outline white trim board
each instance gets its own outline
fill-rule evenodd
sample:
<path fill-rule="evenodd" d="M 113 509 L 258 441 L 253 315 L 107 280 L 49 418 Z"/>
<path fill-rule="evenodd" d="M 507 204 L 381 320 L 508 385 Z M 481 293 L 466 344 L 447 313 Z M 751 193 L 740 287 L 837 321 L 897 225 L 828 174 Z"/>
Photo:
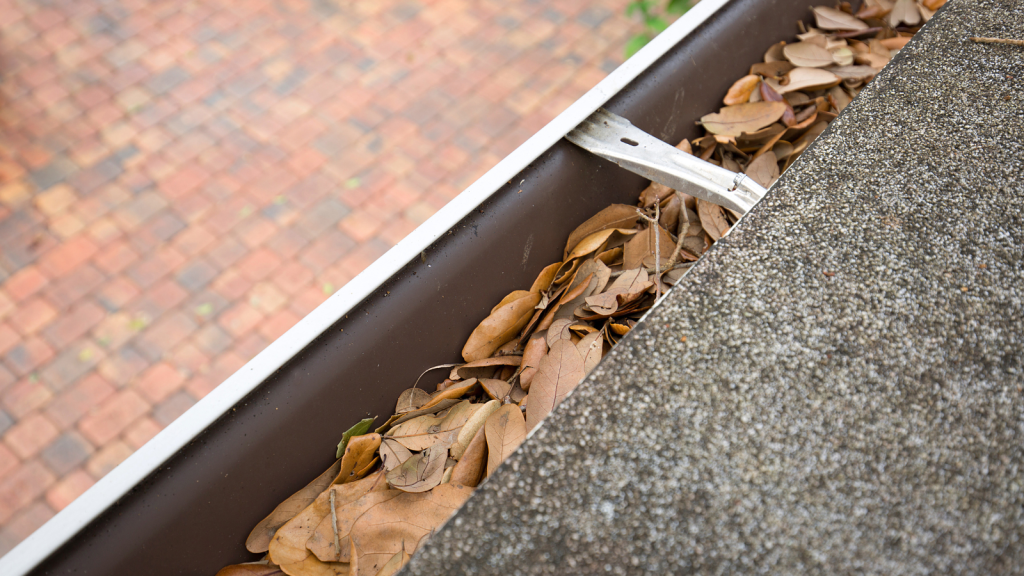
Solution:
<path fill-rule="evenodd" d="M 726 4 L 730 0 L 703 0 L 678 20 L 440 210 L 221 384 L 58 514 L 0 559 L 0 575 L 23 576 L 48 557 L 229 410 L 299 352 L 471 212 L 531 163 Z"/>

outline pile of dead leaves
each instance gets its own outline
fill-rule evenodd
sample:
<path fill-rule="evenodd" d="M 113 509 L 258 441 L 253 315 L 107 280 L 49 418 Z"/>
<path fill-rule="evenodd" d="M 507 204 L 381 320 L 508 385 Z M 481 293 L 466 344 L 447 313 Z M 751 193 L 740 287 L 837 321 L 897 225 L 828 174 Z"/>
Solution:
<path fill-rule="evenodd" d="M 841 3 L 838 8 L 814 7 L 815 26 L 809 27 L 799 22 L 798 42 L 774 44 L 764 55 L 764 62 L 752 65 L 748 74 L 734 83 L 723 100 L 725 106 L 717 112 L 703 116 L 700 122 L 708 134 L 692 142 L 692 151 L 701 158 L 736 172 L 743 172 L 765 187 L 774 182 L 845 107 L 866 83 L 874 77 L 946 0 L 896 0 L 866 0 L 859 12 L 853 14 L 848 3 Z"/>
<path fill-rule="evenodd" d="M 465 363 L 430 368 L 424 376 L 442 368 L 447 374 L 431 393 L 415 385 L 400 395 L 393 416 L 371 432 L 374 419 L 361 421 L 343 434 L 334 465 L 281 504 L 252 531 L 245 545 L 253 553 L 268 553 L 260 562 L 228 566 L 218 576 L 287 574 L 291 576 L 391 575 L 403 566 L 425 538 L 441 525 L 583 378 L 712 244 L 727 233 L 740 215 L 655 183 L 642 192 L 637 206 L 610 205 L 576 228 L 569 236 L 561 260 L 542 269 L 530 288 L 510 292 L 473 331 L 461 352 Z M 943 1 L 868 0 L 856 16 L 846 6 L 814 9 L 816 28 L 800 26 L 799 43 L 772 45 L 761 62 L 730 88 L 721 110 L 700 119 L 708 135 L 678 147 L 733 171 L 744 171 L 767 188 L 881 68 Z"/>

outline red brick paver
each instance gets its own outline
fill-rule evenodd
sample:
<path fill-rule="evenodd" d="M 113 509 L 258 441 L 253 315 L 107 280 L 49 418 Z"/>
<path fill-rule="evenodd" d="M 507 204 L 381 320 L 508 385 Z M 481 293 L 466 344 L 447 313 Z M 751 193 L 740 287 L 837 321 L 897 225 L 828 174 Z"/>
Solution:
<path fill-rule="evenodd" d="M 592 86 L 621 61 L 622 46 L 637 27 L 622 15 L 626 0 L 118 0 L 0 0 L 0 554 L 4 553 L 99 479 Z"/>

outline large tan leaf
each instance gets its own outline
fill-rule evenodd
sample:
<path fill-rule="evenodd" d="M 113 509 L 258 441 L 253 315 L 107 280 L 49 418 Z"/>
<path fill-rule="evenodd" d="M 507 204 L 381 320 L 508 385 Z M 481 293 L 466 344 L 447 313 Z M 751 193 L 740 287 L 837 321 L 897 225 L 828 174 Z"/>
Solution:
<path fill-rule="evenodd" d="M 862 30 L 868 28 L 867 24 L 859 19 L 843 11 L 828 7 L 823 6 L 819 6 L 812 9 L 814 13 L 817 27 L 826 30 Z"/>
<path fill-rule="evenodd" d="M 572 318 L 560 318 L 562 319 L 555 320 L 547 330 L 546 337 L 548 346 L 552 345 L 555 341 L 564 339 L 571 340 L 572 334 L 570 327 L 576 320 Z"/>
<path fill-rule="evenodd" d="M 564 252 L 565 257 L 569 255 L 581 240 L 597 232 L 608 229 L 629 229 L 635 226 L 638 218 L 638 214 L 635 207 L 621 204 L 612 204 L 602 210 L 579 226 L 569 235 Z"/>
<path fill-rule="evenodd" d="M 565 292 L 553 308 L 549 310 L 538 326 L 542 330 L 549 330 L 554 321 L 560 319 L 574 319 L 573 313 L 576 307 L 580 305 L 585 297 L 602 289 L 607 283 L 610 277 L 611 271 L 601 260 L 594 258 L 586 260 L 579 268 Z"/>
<path fill-rule="evenodd" d="M 600 361 L 603 356 L 603 336 L 600 331 L 596 331 L 583 337 L 576 345 L 583 359 L 584 365 L 584 374 L 588 374 Z"/>
<path fill-rule="evenodd" d="M 586 298 L 586 302 L 591 308 L 595 314 L 610 315 L 617 311 L 619 307 L 636 298 L 648 289 L 652 284 L 649 280 L 649 275 L 643 267 L 637 267 L 623 272 L 605 292 Z"/>
<path fill-rule="evenodd" d="M 358 565 L 358 576 L 373 576 L 397 553 L 403 551 L 411 554 L 423 542 L 424 538 L 441 526 L 466 500 L 473 491 L 468 487 L 451 483 L 443 484 L 428 492 L 420 493 L 398 492 L 398 495 L 376 503 L 366 509 L 352 525 L 350 538 L 357 555 L 354 560 Z"/>
<path fill-rule="evenodd" d="M 583 358 L 572 341 L 559 340 L 541 362 L 538 371 L 532 382 L 526 414 L 527 430 L 532 430 L 566 396 L 572 391 L 584 376 L 584 365 Z"/>
<path fill-rule="evenodd" d="M 462 356 L 468 362 L 487 358 L 500 347 L 514 338 L 530 319 L 541 297 L 539 293 L 532 292 L 499 308 L 481 322 L 470 336 L 462 352 Z"/>
<path fill-rule="evenodd" d="M 541 359 L 548 352 L 548 346 L 544 335 L 534 335 L 528 342 L 524 350 L 522 366 L 525 366 L 520 376 L 520 386 L 526 391 L 528 391 L 537 368 Z"/>
<path fill-rule="evenodd" d="M 585 237 L 575 246 L 566 259 L 566 263 L 575 259 L 589 255 L 601 248 L 609 249 L 625 243 L 626 239 L 637 232 L 632 229 L 610 228 L 596 232 Z"/>
<path fill-rule="evenodd" d="M 459 398 L 452 398 L 448 397 L 436 403 L 431 402 L 429 406 L 408 412 L 389 419 L 389 425 L 378 429 L 376 433 L 383 434 L 392 428 L 412 419 L 429 414 L 436 414 L 451 407 L 460 402 Z M 459 386 L 471 385 L 473 384 L 468 382 L 461 382 Z"/>
<path fill-rule="evenodd" d="M 675 244 L 668 231 L 657 225 L 659 240 L 657 247 L 654 237 L 653 226 L 646 228 L 635 235 L 624 247 L 624 259 L 623 268 L 628 269 L 644 266 L 645 259 L 650 260 L 650 265 L 654 265 L 653 256 L 656 247 L 660 248 L 660 255 L 663 260 L 668 260 L 673 253 Z M 602 290 L 596 290 L 599 294 Z"/>
<path fill-rule="evenodd" d="M 657 202 L 661 202 L 666 198 L 673 194 L 673 190 L 665 185 L 656 182 L 652 182 L 640 195 L 640 205 L 646 208 L 652 206 Z M 692 153 L 692 150 L 687 153 Z"/>
<path fill-rule="evenodd" d="M 721 207 L 706 201 L 698 199 L 698 212 L 703 226 L 705 230 L 712 239 L 716 241 L 726 234 L 729 228 L 728 222 Z"/>
<path fill-rule="evenodd" d="M 902 22 L 910 26 L 917 26 L 921 21 L 921 14 L 914 0 L 897 0 L 888 16 L 889 25 L 895 28 Z"/>
<path fill-rule="evenodd" d="M 797 67 L 805 67 L 814 68 L 834 65 L 832 55 L 827 49 L 810 42 L 798 42 L 785 46 L 783 52 L 787 59 Z"/>
<path fill-rule="evenodd" d="M 798 91 L 810 91 L 828 88 L 836 85 L 842 80 L 830 71 L 817 68 L 798 67 L 792 70 L 788 73 L 789 83 L 782 85 L 773 80 L 766 80 L 766 84 L 770 86 L 781 94 L 786 94 Z"/>
<path fill-rule="evenodd" d="M 412 556 L 404 550 L 397 553 L 382 566 L 379 572 L 377 572 L 376 576 L 392 576 L 398 572 L 408 561 Z"/>
<path fill-rule="evenodd" d="M 512 388 L 511 384 L 505 380 L 497 379 L 480 379 L 481 385 L 485 392 L 491 399 L 501 401 L 509 394 Z"/>
<path fill-rule="evenodd" d="M 332 486 L 324 495 L 326 499 L 327 512 L 304 542 L 306 549 L 322 562 L 349 562 L 348 529 L 343 533 L 337 533 L 335 518 L 349 510 L 351 504 L 372 493 L 391 492 L 385 479 L 385 473 L 383 469 L 377 473 L 353 483 Z M 330 513 L 332 491 L 335 514 Z"/>
<path fill-rule="evenodd" d="M 394 488 L 407 492 L 417 493 L 429 490 L 439 485 L 444 473 L 444 467 L 448 454 L 448 449 L 440 444 L 435 444 L 424 451 L 414 455 L 397 467 L 388 472 L 386 476 L 388 483 Z"/>
<path fill-rule="evenodd" d="M 593 273 L 584 279 L 585 281 L 577 285 L 571 290 L 566 290 L 555 304 L 555 305 L 545 312 L 544 316 L 537 326 L 537 330 L 547 330 L 551 325 L 562 306 L 570 302 L 574 302 L 583 294 L 592 288 L 597 281 L 593 279 Z"/>
<path fill-rule="evenodd" d="M 418 388 L 411 388 L 402 392 L 396 404 L 396 414 L 403 414 L 420 408 L 431 400 L 430 394 L 423 390 Z"/>
<path fill-rule="evenodd" d="M 424 415 L 405 422 L 393 428 L 388 432 L 386 437 L 397 441 L 410 450 L 415 451 L 421 451 L 438 442 L 450 444 L 454 442 L 461 428 L 482 405 L 465 400 L 454 406 L 448 412 L 437 415 Z"/>
<path fill-rule="evenodd" d="M 549 288 L 555 277 L 558 270 L 562 264 L 562 262 L 556 262 L 545 267 L 540 273 L 530 289 L 530 292 L 540 293 L 545 291 Z"/>
<path fill-rule="evenodd" d="M 485 425 L 485 433 L 488 453 L 486 475 L 490 476 L 494 471 L 511 453 L 515 451 L 525 438 L 527 432 L 525 420 L 519 407 L 513 404 L 507 404 L 495 411 L 488 419 Z"/>
<path fill-rule="evenodd" d="M 458 399 L 476 392 L 478 388 L 478 380 L 474 377 L 469 379 L 452 384 L 447 388 L 433 395 L 432 399 L 421 410 L 429 409 L 447 400 Z M 401 421 L 396 422 L 401 424 Z"/>
<path fill-rule="evenodd" d="M 743 77 L 733 83 L 722 102 L 727 106 L 735 105 L 749 102 L 751 94 L 757 87 L 760 82 L 760 78 L 752 74 Z"/>
<path fill-rule="evenodd" d="M 480 427 L 468 445 L 462 456 L 454 467 L 450 482 L 471 487 L 477 486 L 482 479 L 485 470 L 487 450 L 485 431 L 485 427 Z"/>
<path fill-rule="evenodd" d="M 777 158 L 773 152 L 769 151 L 754 159 L 747 167 L 745 173 L 752 179 L 763 187 L 768 188 L 780 175 Z"/>
<path fill-rule="evenodd" d="M 461 459 L 473 438 L 491 415 L 500 408 L 501 404 L 500 399 L 496 399 L 483 404 L 467 421 L 462 427 L 458 434 L 455 442 L 450 449 L 451 457 L 457 460 Z M 495 382 L 501 382 L 508 386 L 508 384 L 499 380 Z"/>
<path fill-rule="evenodd" d="M 473 371 L 473 369 L 480 368 L 492 368 L 500 366 L 512 366 L 517 367 L 521 364 L 522 356 L 518 355 L 509 355 L 505 356 L 497 356 L 466 363 L 452 368 L 449 378 L 453 380 L 476 377 L 477 378 L 483 377 L 481 371 Z"/>
<path fill-rule="evenodd" d="M 855 66 L 835 66 L 827 69 L 842 80 L 863 81 L 868 81 L 874 77 L 879 71 L 871 66 L 861 65 Z"/>
<path fill-rule="evenodd" d="M 509 303 L 524 297 L 530 294 L 530 291 L 524 290 L 515 290 L 507 295 L 497 304 L 493 307 L 490 313 L 492 314 L 496 311 L 501 307 Z"/>
<path fill-rule="evenodd" d="M 385 439 L 380 446 L 380 453 L 385 471 L 390 471 L 412 457 L 412 452 L 406 448 L 397 441 L 392 439 Z"/>
<path fill-rule="evenodd" d="M 341 576 L 348 573 L 348 566 L 322 562 L 306 548 L 306 542 L 324 518 L 330 518 L 330 509 L 329 496 L 331 489 L 322 493 L 305 509 L 278 529 L 269 546 L 270 559 L 280 567 L 282 571 L 291 576 Z"/>
<path fill-rule="evenodd" d="M 765 127 L 779 120 L 787 109 L 785 104 L 780 102 L 756 102 L 724 107 L 717 113 L 709 114 L 702 117 L 701 122 L 707 131 L 713 134 L 727 136 L 739 136 L 745 132 L 750 133 Z"/>
<path fill-rule="evenodd" d="M 346 447 L 341 461 L 341 465 L 338 475 L 334 480 L 334 484 L 345 484 L 360 479 L 358 473 L 364 470 L 374 459 L 381 442 L 381 435 L 372 433 L 351 438 Z"/>
<path fill-rule="evenodd" d="M 283 575 L 284 573 L 280 568 L 275 565 L 270 565 L 263 563 L 258 563 L 254 562 L 227 566 L 218 571 L 215 576 L 274 576 Z"/>
<path fill-rule="evenodd" d="M 307 485 L 280 504 L 252 530 L 246 541 L 246 548 L 252 553 L 263 553 L 268 551 L 271 539 L 279 528 L 294 517 L 312 503 L 322 492 L 328 488 L 337 476 L 341 466 L 340 458 L 329 468 Z"/>

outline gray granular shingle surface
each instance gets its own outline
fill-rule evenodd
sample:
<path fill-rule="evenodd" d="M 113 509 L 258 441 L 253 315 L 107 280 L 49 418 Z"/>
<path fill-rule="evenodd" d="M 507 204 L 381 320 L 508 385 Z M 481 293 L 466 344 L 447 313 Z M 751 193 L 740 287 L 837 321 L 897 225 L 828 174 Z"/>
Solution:
<path fill-rule="evenodd" d="M 971 43 L 970 35 L 1024 38 L 1024 5 L 1021 1 L 953 0 L 869 87 L 729 238 L 719 243 L 678 286 L 410 562 L 407 574 L 874 573 L 1024 573 L 1024 397 L 1022 393 L 1024 249 L 1024 47 Z"/>

